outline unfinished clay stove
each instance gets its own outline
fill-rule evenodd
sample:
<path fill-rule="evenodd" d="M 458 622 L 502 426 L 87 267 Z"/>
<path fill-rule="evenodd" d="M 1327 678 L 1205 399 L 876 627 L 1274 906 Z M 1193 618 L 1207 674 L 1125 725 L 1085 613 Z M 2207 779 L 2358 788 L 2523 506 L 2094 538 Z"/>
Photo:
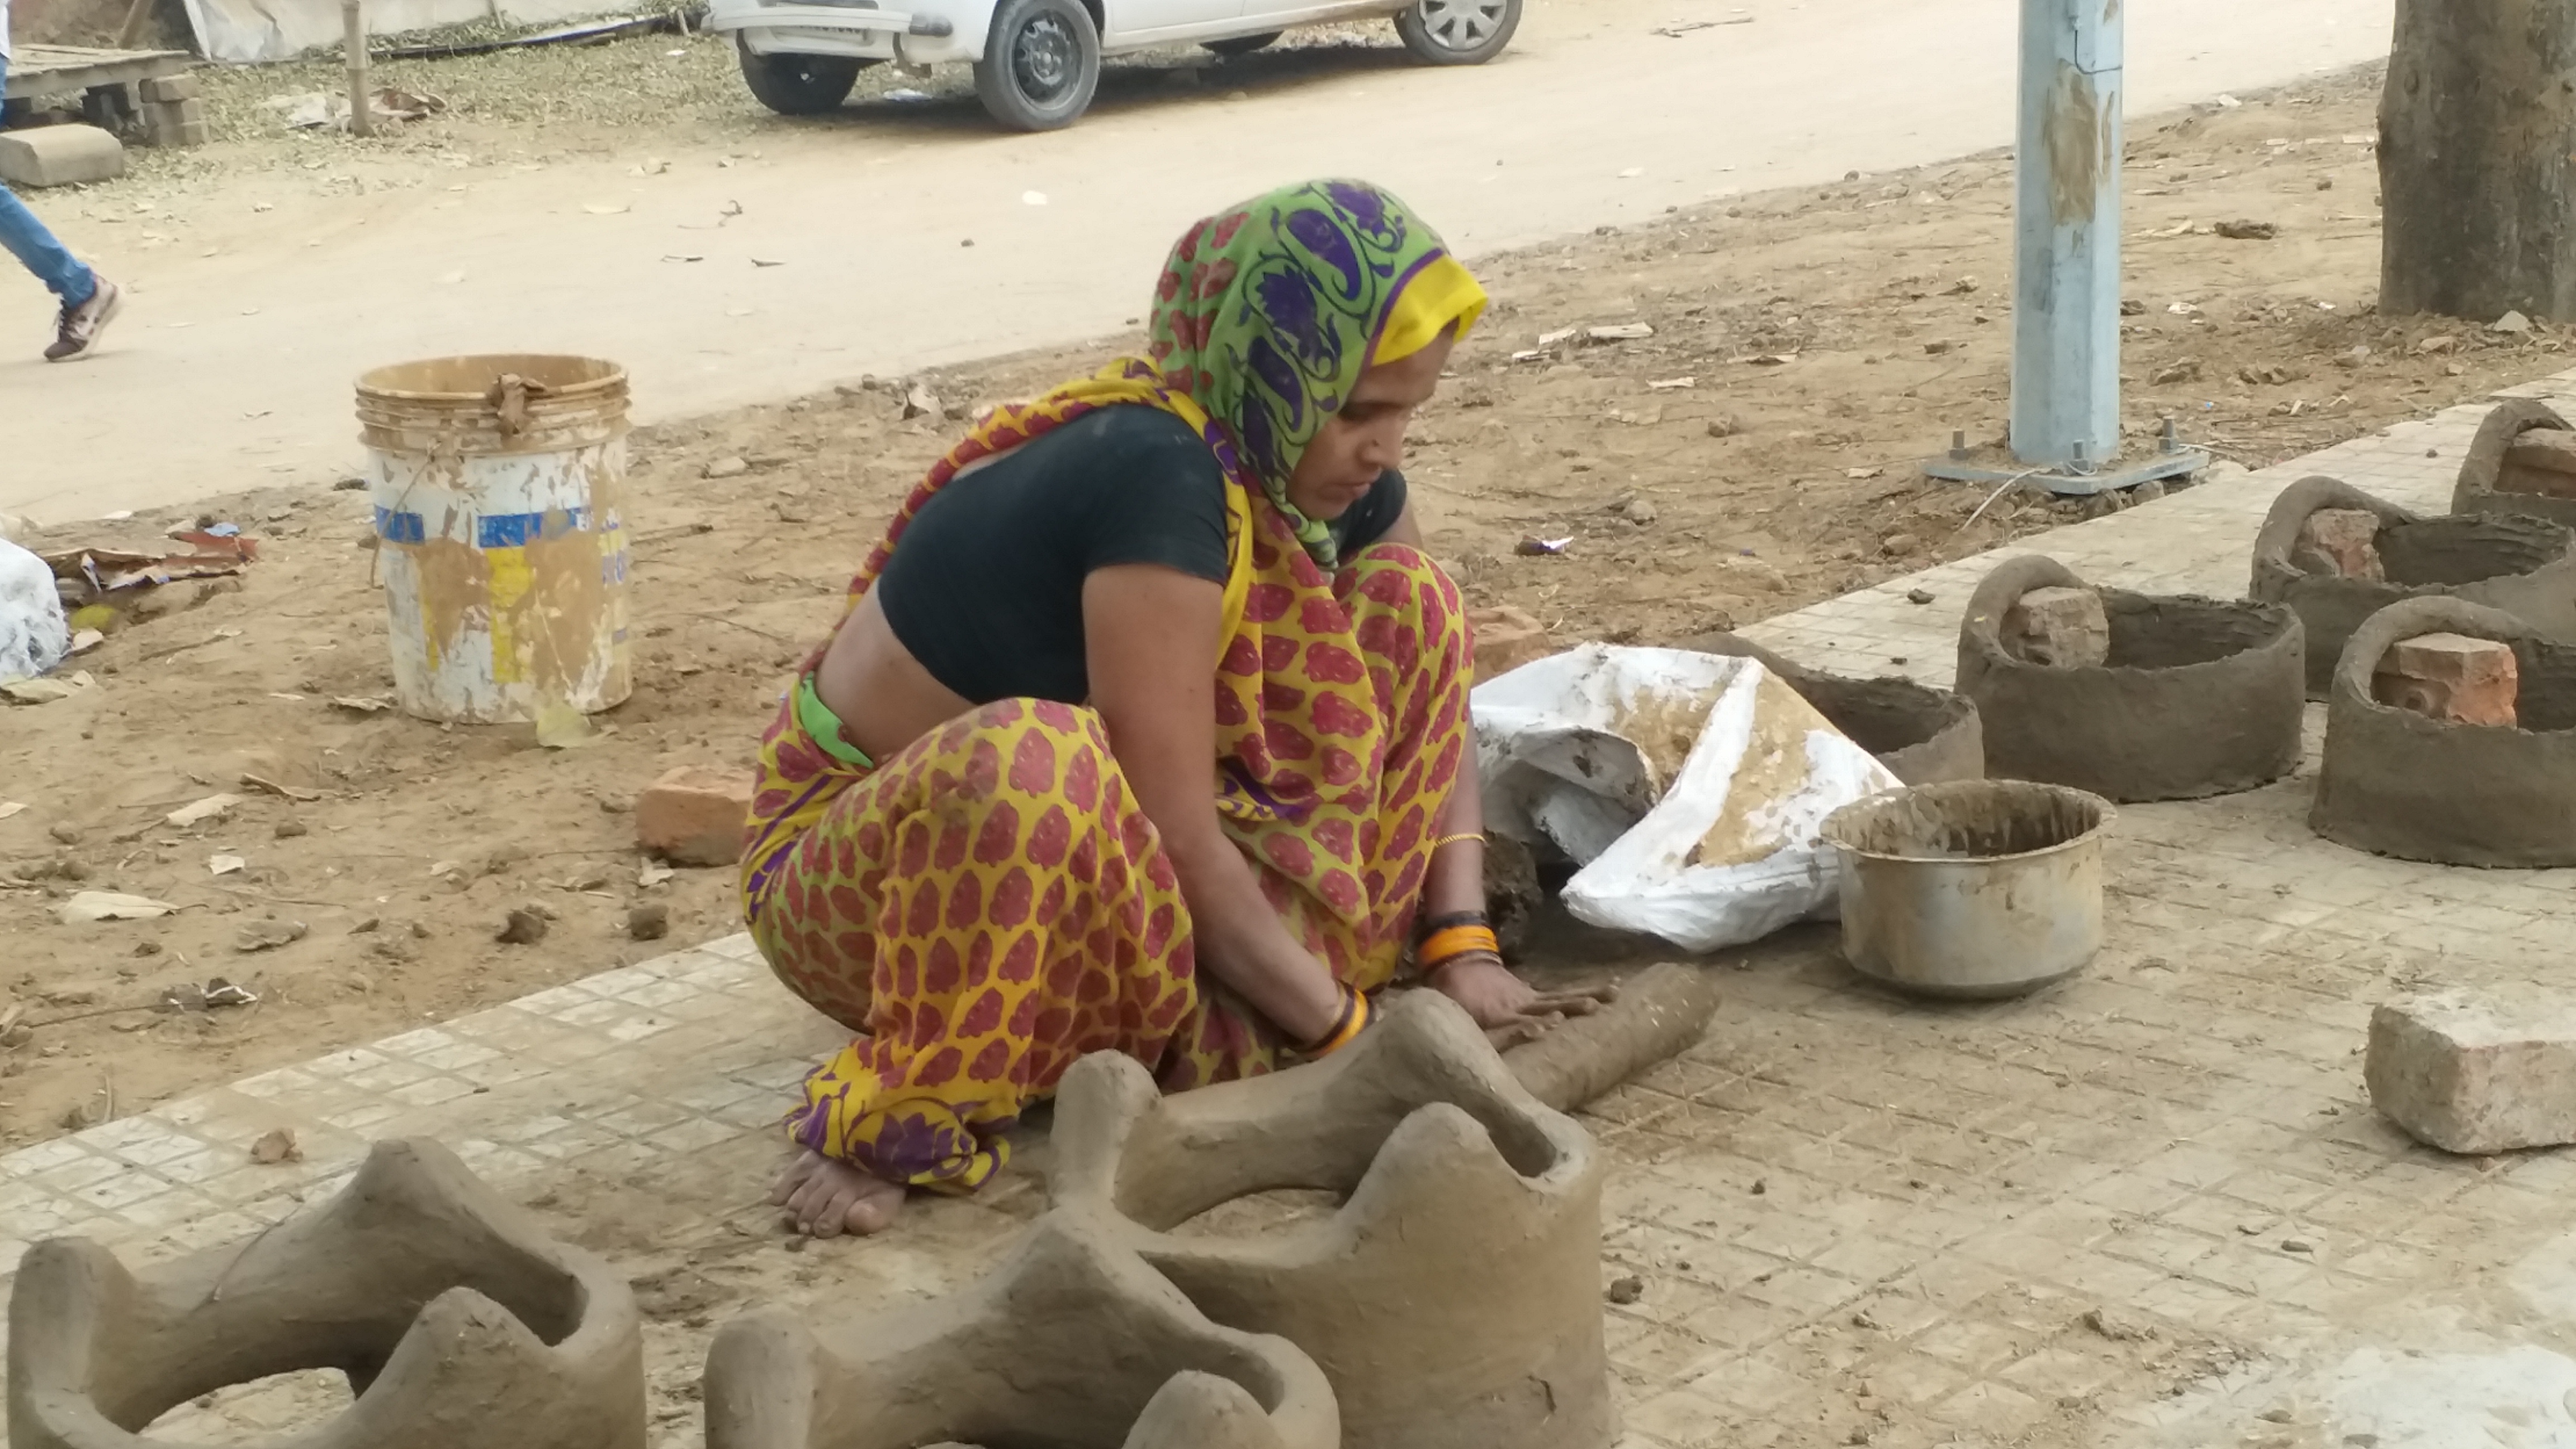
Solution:
<path fill-rule="evenodd" d="M 2333 679 L 2323 760 L 2310 824 L 2327 839 L 2375 853 L 2453 865 L 2538 868 L 2576 865 L 2576 648 L 2549 641 L 2522 619 L 2452 598 L 2401 601 L 2374 615 L 2351 637 Z M 2517 726 L 2456 723 L 2374 699 L 2373 681 L 2382 661 L 2400 641 L 2443 632 L 2510 644 L 2518 667 Z"/>
<path fill-rule="evenodd" d="M 297 1449 L 453 1449 L 465 1445 L 508 1445 L 515 1449 L 642 1449 L 646 1434 L 639 1312 L 626 1282 L 589 1254 L 555 1243 L 435 1142 L 379 1142 L 349 1186 L 328 1204 L 249 1240 L 136 1271 L 84 1238 L 38 1242 L 21 1260 L 9 1312 L 9 1442 L 18 1449 L 149 1449 L 167 1443 L 140 1433 L 167 1409 L 218 1389 L 286 1371 L 337 1367 L 347 1375 L 355 1402 L 328 1425 L 289 1440 Z"/>
<path fill-rule="evenodd" d="M 1976 705 L 1960 694 L 1893 677 L 1864 679 L 1809 670 L 1735 634 L 1722 632 L 1701 636 L 1680 646 L 1694 651 L 1757 659 L 1805 698 L 1835 729 L 1871 753 L 1908 785 L 1984 777 L 1986 764 L 1982 725 Z"/>
<path fill-rule="evenodd" d="M 1315 1364 L 1285 1341 L 1227 1330 L 1208 1321 L 1168 1282 L 1115 1242 L 1117 1229 L 1059 1211 L 1041 1218 L 1001 1266 L 972 1289 L 918 1306 L 809 1326 L 805 1314 L 768 1308 L 735 1320 L 719 1332 L 708 1357 L 704 1387 L 708 1449 L 911 1449 L 959 1442 L 996 1446 L 1044 1444 L 1062 1449 L 1332 1449 L 1341 1442 L 1333 1395 Z"/>
<path fill-rule="evenodd" d="M 2459 473 L 2451 506 L 2454 514 L 2493 513 L 2531 515 L 2576 528 L 2576 431 L 2550 407 L 2536 401 L 2512 398 L 2497 405 L 2482 423 Z"/>
<path fill-rule="evenodd" d="M 2056 560 L 2034 555 L 2007 559 L 1989 574 L 1973 594 L 1959 632 L 1957 681 L 1984 721 L 1987 772 L 1996 777 L 2062 784 L 2124 802 L 2196 798 L 2254 788 L 2290 772 L 2300 759 L 2303 700 L 2301 623 L 2289 609 L 2277 605 L 2099 589 L 2108 640 L 2092 643 L 2100 664 L 2043 664 L 2008 648 L 2004 622 L 2027 593 L 2082 588 L 2080 580 Z"/>
<path fill-rule="evenodd" d="M 1085 1057 L 1065 1078 L 1058 1099 L 1051 1197 L 1066 1211 L 1119 1224 L 1132 1247 L 1213 1320 L 1247 1332 L 1280 1335 L 1313 1356 L 1334 1388 L 1347 1449 L 1605 1449 L 1613 1435 L 1599 1275 L 1601 1163 L 1587 1133 L 1522 1089 L 1462 1009 L 1435 992 L 1413 991 L 1390 1000 L 1381 1023 L 1337 1056 L 1270 1076 L 1163 1097 L 1141 1065 L 1111 1053 Z M 1244 1195 L 1287 1187 L 1348 1194 L 1330 1220 L 1250 1239 L 1171 1232 L 1195 1216 Z"/>
<path fill-rule="evenodd" d="M 2367 617 L 2404 598 L 2450 597 L 2514 614 L 2546 638 L 2576 643 L 2576 529 L 2546 519 L 2504 512 L 2424 518 L 2325 476 L 2293 483 L 2275 502 L 2255 543 L 2250 594 L 2255 599 L 2286 604 L 2297 611 L 2306 629 L 2306 687 L 2310 697 L 2325 698 L 2346 643 Z M 2367 511 L 2381 520 L 2373 544 L 2383 578 L 2355 577 L 2301 546 L 2309 515 L 2323 511 Z"/>

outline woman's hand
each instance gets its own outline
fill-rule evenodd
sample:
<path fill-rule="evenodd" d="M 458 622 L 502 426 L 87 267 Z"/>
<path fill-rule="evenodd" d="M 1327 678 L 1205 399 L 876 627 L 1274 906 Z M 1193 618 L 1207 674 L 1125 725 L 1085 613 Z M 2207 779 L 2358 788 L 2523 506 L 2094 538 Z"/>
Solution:
<path fill-rule="evenodd" d="M 1604 986 L 1555 993 L 1539 991 L 1507 968 L 1499 957 L 1478 950 L 1448 960 L 1429 975 L 1429 984 L 1464 1008 L 1499 1049 L 1536 1039 L 1547 1028 L 1570 1016 L 1588 1015 L 1615 998 L 1616 987 Z"/>

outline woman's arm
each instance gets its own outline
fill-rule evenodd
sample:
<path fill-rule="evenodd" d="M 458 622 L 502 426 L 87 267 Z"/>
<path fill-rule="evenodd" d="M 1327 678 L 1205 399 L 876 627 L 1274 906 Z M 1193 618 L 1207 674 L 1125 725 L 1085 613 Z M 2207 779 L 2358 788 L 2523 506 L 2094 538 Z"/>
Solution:
<path fill-rule="evenodd" d="M 1214 673 L 1222 627 L 1222 589 L 1217 584 L 1156 565 L 1122 565 L 1095 570 L 1085 583 L 1082 598 L 1091 699 L 1105 721 L 1117 761 L 1138 803 L 1157 828 L 1191 913 L 1198 961 L 1295 1042 L 1313 1042 L 1331 1031 L 1341 1011 L 1342 993 L 1327 966 L 1302 948 L 1261 893 L 1253 868 L 1219 826 L 1216 808 Z"/>

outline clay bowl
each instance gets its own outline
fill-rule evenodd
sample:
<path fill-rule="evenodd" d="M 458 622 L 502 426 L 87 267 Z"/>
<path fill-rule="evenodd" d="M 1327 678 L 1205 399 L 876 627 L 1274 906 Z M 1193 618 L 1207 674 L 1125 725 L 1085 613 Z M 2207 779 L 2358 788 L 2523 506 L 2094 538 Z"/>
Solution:
<path fill-rule="evenodd" d="M 2383 855 L 2453 865 L 2512 868 L 2576 867 L 2576 648 L 2543 639 L 2526 623 L 2495 610 L 2439 598 L 2404 601 L 2371 617 L 2348 643 L 2334 676 L 2321 771 L 2309 823 L 2318 834 L 2341 844 Z M 2519 672 L 2518 726 L 2459 724 L 2376 702 L 2371 680 L 2387 650 L 2401 640 L 2437 631 L 2504 641 L 2514 649 Z"/>
<path fill-rule="evenodd" d="M 2005 650 L 1999 630 L 2009 609 L 2033 588 L 2082 586 L 2073 573 L 2045 556 L 2025 556 L 2003 562 L 1981 582 L 1963 619 L 1958 650 L 1957 685 L 1979 708 L 1988 775 L 2066 785 L 2124 802 L 2198 798 L 2254 788 L 2289 773 L 2301 758 L 2303 632 L 2300 620 L 2287 607 L 2184 595 L 2158 596 L 2101 588 L 2109 630 L 2108 660 L 2101 666 L 2055 667 L 2023 661 Z"/>
<path fill-rule="evenodd" d="M 1845 956 L 1859 972 L 1903 991 L 1934 997 L 1991 998 L 2027 993 L 2081 969 L 2099 950 L 2103 937 L 2101 840 L 2114 814 L 2109 801 L 2063 786 L 2013 781 L 1967 781 L 1903 788 L 1848 805 L 1826 819 L 1822 833 L 1840 859 L 1842 943 Z"/>
<path fill-rule="evenodd" d="M 2290 486 L 2275 502 L 2257 539 L 2249 594 L 2257 600 L 2287 604 L 2298 613 L 2306 631 L 2305 678 L 2309 698 L 2325 698 L 2345 646 L 2366 618 L 2408 598 L 2448 597 L 2514 614 L 2545 638 L 2576 644 L 2576 528 L 2525 513 L 2497 512 L 2424 518 L 2330 478 L 2312 477 Z M 2307 516 L 2321 509 L 2354 509 L 2376 513 L 2383 522 L 2376 539 L 2386 577 L 2383 582 L 2307 572 L 2290 559 Z"/>

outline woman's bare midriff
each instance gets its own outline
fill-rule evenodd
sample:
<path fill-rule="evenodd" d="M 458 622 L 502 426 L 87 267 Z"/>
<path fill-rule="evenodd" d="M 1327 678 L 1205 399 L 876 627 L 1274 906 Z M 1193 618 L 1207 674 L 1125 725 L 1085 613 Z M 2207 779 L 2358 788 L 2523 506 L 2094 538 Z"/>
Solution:
<path fill-rule="evenodd" d="M 881 608 L 877 594 L 872 590 L 840 625 L 815 672 L 815 689 L 820 701 L 842 720 L 847 742 L 878 762 L 886 761 L 917 739 L 971 709 L 970 702 L 941 685 L 897 639 Z"/>

